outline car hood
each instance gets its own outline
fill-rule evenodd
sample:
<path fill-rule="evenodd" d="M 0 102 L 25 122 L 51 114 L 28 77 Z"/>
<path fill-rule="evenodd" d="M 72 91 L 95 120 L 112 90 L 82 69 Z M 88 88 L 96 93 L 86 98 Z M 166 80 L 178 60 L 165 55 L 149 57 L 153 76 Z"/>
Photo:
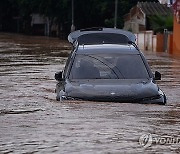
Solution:
<path fill-rule="evenodd" d="M 99 79 L 101 80 L 95 79 L 97 80 L 90 80 L 66 81 L 65 91 L 67 96 L 67 97 L 71 97 L 77 99 L 89 100 L 102 101 L 108 101 L 129 102 L 134 102 L 138 101 L 139 102 L 142 100 L 146 99 L 150 99 L 154 97 L 158 97 L 159 96 L 158 91 L 158 86 L 152 82 L 153 81 L 149 79 L 141 80 L 112 80 L 105 80 Z"/>

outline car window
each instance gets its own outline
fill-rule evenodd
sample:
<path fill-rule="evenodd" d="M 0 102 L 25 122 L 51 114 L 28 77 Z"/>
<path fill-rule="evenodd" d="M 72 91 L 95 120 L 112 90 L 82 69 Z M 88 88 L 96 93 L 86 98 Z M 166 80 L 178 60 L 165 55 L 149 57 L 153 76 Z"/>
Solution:
<path fill-rule="evenodd" d="M 125 55 L 123 54 L 94 54 L 90 55 L 84 54 L 80 54 L 82 55 L 76 55 L 73 65 L 71 69 L 69 78 L 72 79 L 142 79 L 149 78 L 149 75 L 146 68 L 140 55 L 130 54 Z"/>
<path fill-rule="evenodd" d="M 78 39 L 78 43 L 82 45 L 83 44 L 98 44 L 107 43 L 111 44 L 109 43 L 116 44 L 127 44 L 129 40 L 128 37 L 122 34 L 105 33 L 93 33 L 91 34 L 85 34 L 79 37 Z"/>

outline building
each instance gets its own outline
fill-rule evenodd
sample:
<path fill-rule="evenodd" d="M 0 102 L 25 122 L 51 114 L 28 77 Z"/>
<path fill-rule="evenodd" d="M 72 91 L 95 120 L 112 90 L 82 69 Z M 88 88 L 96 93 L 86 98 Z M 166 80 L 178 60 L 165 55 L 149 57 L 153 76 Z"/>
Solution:
<path fill-rule="evenodd" d="M 180 0 L 176 0 L 174 4 L 173 3 L 174 15 L 174 20 L 173 35 L 173 46 L 172 53 L 175 54 L 180 54 Z"/>
<path fill-rule="evenodd" d="M 58 36 L 59 34 L 59 28 L 57 23 L 56 25 L 55 18 L 50 20 L 48 17 L 38 14 L 33 14 L 31 15 L 32 19 L 31 21 L 32 33 L 34 35 L 38 35 L 53 36 Z"/>
<path fill-rule="evenodd" d="M 158 1 L 162 4 L 166 4 L 171 5 L 176 1 L 174 0 L 160 0 Z"/>
<path fill-rule="evenodd" d="M 43 16 L 39 14 L 32 14 L 31 17 L 32 17 L 31 24 L 32 30 L 32 34 L 37 35 L 48 35 L 49 33 L 49 23 L 48 18 Z"/>
<path fill-rule="evenodd" d="M 138 33 L 142 31 L 151 30 L 150 23 L 149 24 L 149 19 L 148 17 L 155 15 L 162 15 L 164 16 L 168 15 L 172 15 L 172 13 L 173 13 L 171 8 L 166 5 L 168 4 L 162 4 L 154 2 L 138 2 L 137 5 L 130 9 L 130 12 L 124 16 L 124 29 L 127 30 L 132 31 L 134 33 Z"/>

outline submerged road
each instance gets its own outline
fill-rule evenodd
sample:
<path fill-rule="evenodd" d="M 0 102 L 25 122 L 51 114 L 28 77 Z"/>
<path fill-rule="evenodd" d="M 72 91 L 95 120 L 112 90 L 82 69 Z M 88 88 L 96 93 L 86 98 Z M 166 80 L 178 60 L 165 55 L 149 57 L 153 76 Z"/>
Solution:
<path fill-rule="evenodd" d="M 68 54 L 71 48 L 67 42 L 54 38 L 25 36 L 12 34 L 0 33 L 0 153 L 47 153 L 68 154 L 72 153 L 79 154 L 92 154 L 147 153 L 180 153 L 180 61 L 180 57 L 174 57 L 166 53 L 160 53 L 146 52 L 144 53 L 153 71 L 157 70 L 162 73 L 162 80 L 158 82 L 159 86 L 167 94 L 167 105 L 146 104 L 87 102 L 67 102 L 61 103 L 56 101 L 54 91 L 56 83 L 54 79 L 54 73 L 63 69 Z"/>

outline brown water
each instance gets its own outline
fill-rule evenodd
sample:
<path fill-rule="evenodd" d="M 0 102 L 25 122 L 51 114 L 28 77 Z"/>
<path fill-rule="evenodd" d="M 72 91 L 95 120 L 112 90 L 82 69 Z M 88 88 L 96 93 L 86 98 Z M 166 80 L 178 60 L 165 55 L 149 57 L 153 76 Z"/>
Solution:
<path fill-rule="evenodd" d="M 0 153 L 58 153 L 68 154 L 72 153 L 83 154 L 93 153 L 91 154 L 128 153 L 180 153 L 180 142 L 176 143 L 165 143 L 162 139 L 165 135 L 176 139 L 180 137 L 180 58 L 165 54 L 157 54 L 150 52 L 145 53 L 147 59 L 153 70 L 159 70 L 162 74 L 162 81 L 159 82 L 161 89 L 164 90 L 168 98 L 166 106 L 151 104 L 110 103 L 90 102 L 67 102 L 61 103 L 56 101 L 54 91 L 56 83 L 54 79 L 54 73 L 62 69 L 66 60 L 67 53 L 70 51 L 70 46 L 66 41 L 62 41 L 55 38 L 35 37 L 0 33 Z M 161 138 L 160 143 L 154 143 L 149 147 L 144 147 L 139 144 L 139 137 L 149 133 L 152 135 L 154 140 Z"/>

